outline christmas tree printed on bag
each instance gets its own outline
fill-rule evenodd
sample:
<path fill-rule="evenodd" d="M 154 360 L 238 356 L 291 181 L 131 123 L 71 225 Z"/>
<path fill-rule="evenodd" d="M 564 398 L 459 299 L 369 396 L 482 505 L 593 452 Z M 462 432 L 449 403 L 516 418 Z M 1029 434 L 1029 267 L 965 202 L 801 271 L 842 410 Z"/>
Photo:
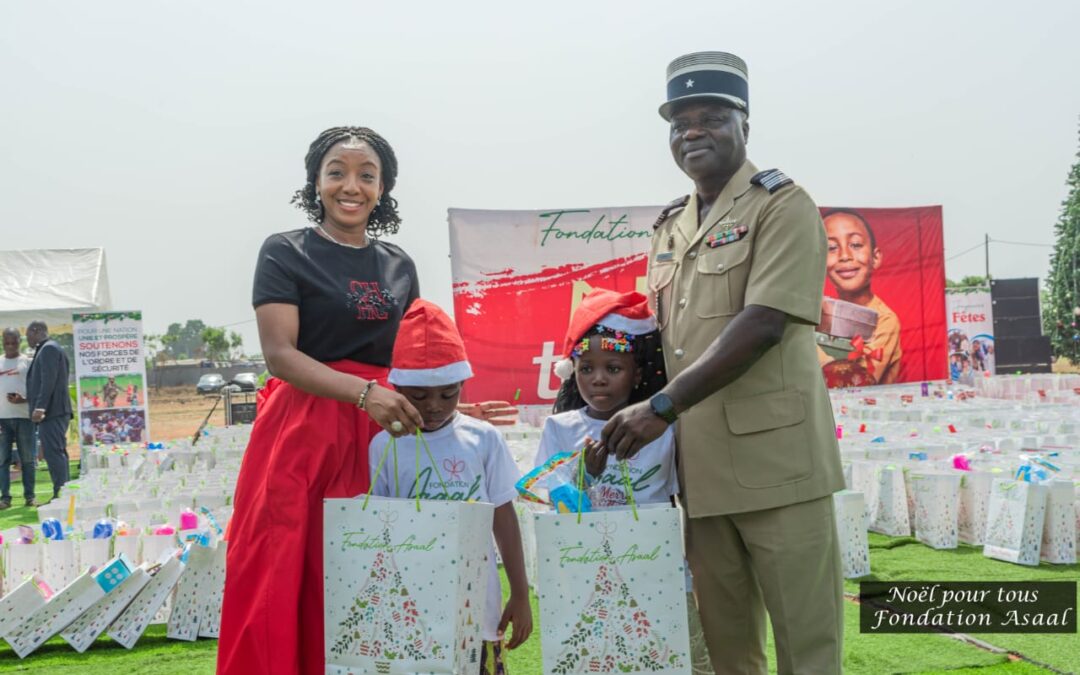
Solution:
<path fill-rule="evenodd" d="M 337 655 L 358 655 L 375 659 L 378 672 L 389 672 L 390 662 L 403 659 L 421 660 L 436 659 L 442 656 L 443 648 L 430 637 L 426 626 L 420 617 L 416 602 L 405 584 L 392 554 L 391 525 L 398 518 L 395 512 L 378 514 L 383 524 L 382 539 L 385 549 L 377 553 L 367 581 L 361 589 L 349 610 L 348 616 L 338 624 L 338 634 L 331 652 Z"/>
<path fill-rule="evenodd" d="M 489 557 L 485 555 L 481 565 L 472 566 L 471 562 L 462 555 L 459 560 L 464 558 L 462 583 L 466 590 L 464 604 L 459 607 L 456 634 L 462 636 L 462 641 L 456 655 L 459 672 L 475 671 L 479 666 L 482 642 L 480 633 L 481 617 L 477 612 L 477 608 L 472 605 L 476 595 L 473 591 L 484 587 L 485 577 L 484 573 L 489 563 Z"/>
<path fill-rule="evenodd" d="M 1019 548 L 1021 543 L 1020 538 L 1021 533 L 1018 529 L 1014 514 L 1014 509 L 1011 505 L 1018 502 L 1015 496 L 1019 494 L 1019 490 L 1013 491 L 1017 487 L 1015 483 L 1000 483 L 995 486 L 1002 495 L 1001 500 L 994 503 L 997 508 L 989 516 L 990 525 L 987 532 L 986 543 L 990 545 L 1011 548 Z"/>
<path fill-rule="evenodd" d="M 618 567 L 613 561 L 611 536 L 617 528 L 612 522 L 596 525 L 603 537 L 602 550 L 607 562 L 600 565 L 594 581 L 593 591 L 569 637 L 560 643 L 564 648 L 551 671 L 560 675 L 573 673 L 658 671 L 683 667 L 679 654 L 668 647 L 666 639 L 653 629 L 647 613 L 633 596 Z"/>

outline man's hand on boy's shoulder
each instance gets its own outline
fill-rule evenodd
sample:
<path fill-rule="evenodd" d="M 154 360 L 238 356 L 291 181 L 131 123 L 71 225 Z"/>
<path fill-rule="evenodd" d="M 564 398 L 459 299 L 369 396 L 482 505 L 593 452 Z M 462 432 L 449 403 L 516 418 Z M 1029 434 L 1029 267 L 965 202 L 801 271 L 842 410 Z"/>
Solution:
<path fill-rule="evenodd" d="M 508 426 L 517 424 L 519 410 L 507 401 L 487 401 L 478 403 L 459 403 L 457 410 L 461 413 L 482 420 L 497 426 Z"/>

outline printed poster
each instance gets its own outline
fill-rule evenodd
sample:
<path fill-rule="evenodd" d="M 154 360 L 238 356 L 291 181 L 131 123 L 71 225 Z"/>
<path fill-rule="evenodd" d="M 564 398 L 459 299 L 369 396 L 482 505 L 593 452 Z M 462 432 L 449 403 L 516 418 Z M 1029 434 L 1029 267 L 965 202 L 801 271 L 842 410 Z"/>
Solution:
<path fill-rule="evenodd" d="M 77 404 L 80 440 L 83 447 L 98 444 L 141 443 L 149 440 L 149 420 L 141 311 L 79 313 L 73 316 L 77 389 Z"/>
<path fill-rule="evenodd" d="M 821 323 L 818 327 L 819 358 L 828 387 L 860 387 L 869 385 L 946 379 L 946 345 L 942 338 L 946 328 L 943 228 L 941 206 L 905 208 L 821 208 L 828 246 L 825 292 Z"/>
<path fill-rule="evenodd" d="M 653 225 L 662 207 L 616 207 L 591 209 L 552 209 L 537 211 L 496 211 L 451 209 L 449 213 L 455 315 L 475 376 L 464 384 L 467 400 L 516 400 L 521 404 L 551 404 L 561 383 L 551 368 L 561 359 L 561 347 L 572 311 L 592 287 L 647 293 L 646 260 Z"/>
<path fill-rule="evenodd" d="M 646 258 L 660 206 L 642 206 L 518 211 L 449 209 L 449 221 L 454 297 L 454 315 L 476 375 L 465 384 L 466 400 L 515 400 L 520 404 L 552 404 L 560 383 L 553 371 L 572 311 L 591 288 L 647 292 Z M 944 251 L 940 206 L 887 209 L 821 209 L 832 241 L 823 301 L 826 317 L 818 331 L 819 357 L 827 382 L 835 386 L 864 386 L 872 384 L 946 378 Z"/>
<path fill-rule="evenodd" d="M 946 295 L 948 326 L 947 337 L 949 380 L 973 386 L 975 378 L 995 373 L 995 347 L 993 325 L 993 303 L 989 287 L 947 288 Z"/>

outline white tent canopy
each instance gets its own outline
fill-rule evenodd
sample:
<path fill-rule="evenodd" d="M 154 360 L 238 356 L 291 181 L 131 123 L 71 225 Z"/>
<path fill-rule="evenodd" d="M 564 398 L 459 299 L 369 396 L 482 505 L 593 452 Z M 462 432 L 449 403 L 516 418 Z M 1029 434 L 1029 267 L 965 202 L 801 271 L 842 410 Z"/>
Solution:
<path fill-rule="evenodd" d="M 22 329 L 33 320 L 43 320 L 53 330 L 66 328 L 69 333 L 73 313 L 111 309 L 111 301 L 103 247 L 82 249 L 49 249 L 14 251 L 0 251 L 0 327 L 14 326 Z"/>

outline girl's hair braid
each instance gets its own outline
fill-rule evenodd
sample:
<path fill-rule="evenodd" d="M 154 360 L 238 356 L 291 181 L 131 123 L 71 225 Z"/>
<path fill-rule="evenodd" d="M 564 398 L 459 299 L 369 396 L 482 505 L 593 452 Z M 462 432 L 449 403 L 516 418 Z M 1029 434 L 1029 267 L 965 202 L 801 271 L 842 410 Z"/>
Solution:
<path fill-rule="evenodd" d="M 390 144 L 379 134 L 367 127 L 333 127 L 322 132 L 311 144 L 305 159 L 307 183 L 293 194 L 291 202 L 307 213 L 309 220 L 318 224 L 322 223 L 324 214 L 321 202 L 317 198 L 315 184 L 325 154 L 337 143 L 353 139 L 365 142 L 375 150 L 380 160 L 383 191 L 380 202 L 371 212 L 366 229 L 367 234 L 374 238 L 397 233 L 401 222 L 397 209 L 398 203 L 391 193 L 396 183 L 398 168 L 396 156 Z"/>
<path fill-rule="evenodd" d="M 666 371 L 659 330 L 633 337 L 633 356 L 641 375 L 640 384 L 632 390 L 628 404 L 632 404 L 649 399 L 667 384 Z M 576 376 L 572 376 L 563 382 L 557 394 L 553 409 L 554 414 L 579 409 L 587 405 L 581 395 L 576 382 Z M 593 326 L 586 335 L 603 334 L 598 326 Z"/>

